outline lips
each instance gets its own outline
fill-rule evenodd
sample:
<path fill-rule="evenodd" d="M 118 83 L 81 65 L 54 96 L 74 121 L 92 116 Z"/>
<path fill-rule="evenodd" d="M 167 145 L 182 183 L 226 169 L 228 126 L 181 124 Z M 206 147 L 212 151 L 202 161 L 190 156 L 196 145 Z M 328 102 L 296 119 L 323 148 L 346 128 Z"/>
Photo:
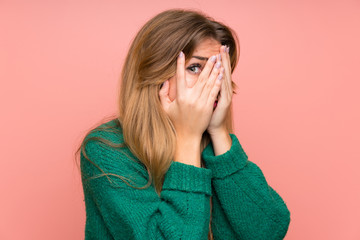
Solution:
<path fill-rule="evenodd" d="M 217 105 L 218 101 L 217 99 L 214 103 L 213 109 L 214 108 L 215 109 Z"/>
<path fill-rule="evenodd" d="M 215 109 L 218 103 L 218 100 L 220 96 L 220 92 L 219 92 L 216 99 L 214 103 L 213 109 Z"/>

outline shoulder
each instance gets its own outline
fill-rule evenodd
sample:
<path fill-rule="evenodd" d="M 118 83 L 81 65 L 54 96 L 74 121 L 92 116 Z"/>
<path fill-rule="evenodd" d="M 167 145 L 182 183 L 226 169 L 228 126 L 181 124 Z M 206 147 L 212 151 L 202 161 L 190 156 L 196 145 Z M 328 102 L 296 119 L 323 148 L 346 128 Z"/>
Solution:
<path fill-rule="evenodd" d="M 109 173 L 113 174 L 124 175 L 137 171 L 146 172 L 146 170 L 142 164 L 131 152 L 124 142 L 121 125 L 118 119 L 113 119 L 98 126 L 91 130 L 85 137 L 82 143 L 80 154 L 80 164 L 83 177 L 91 177 L 97 174 Z"/>
<path fill-rule="evenodd" d="M 123 140 L 122 137 L 122 130 L 121 125 L 118 119 L 113 119 L 111 120 L 106 122 L 99 125 L 91 130 L 87 135 L 84 140 L 86 140 L 89 138 L 100 137 L 105 138 L 105 139 L 114 141 L 119 142 L 119 140 Z"/>
<path fill-rule="evenodd" d="M 99 154 L 104 152 L 105 150 L 110 151 L 115 150 L 116 145 L 123 144 L 124 142 L 123 138 L 122 131 L 119 121 L 116 119 L 111 120 L 99 125 L 90 131 L 84 138 L 82 143 L 83 147 L 87 154 Z"/>

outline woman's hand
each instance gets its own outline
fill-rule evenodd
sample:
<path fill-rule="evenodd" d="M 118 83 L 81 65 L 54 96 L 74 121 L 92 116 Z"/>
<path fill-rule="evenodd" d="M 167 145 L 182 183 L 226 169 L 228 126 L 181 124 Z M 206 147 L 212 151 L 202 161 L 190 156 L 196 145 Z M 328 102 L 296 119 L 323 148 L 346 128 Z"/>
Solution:
<path fill-rule="evenodd" d="M 177 59 L 176 86 L 176 97 L 174 101 L 171 101 L 169 97 L 169 81 L 166 81 L 159 92 L 160 100 L 165 111 L 169 116 L 175 127 L 177 135 L 202 138 L 201 137 L 204 131 L 208 128 L 213 110 L 213 105 L 220 90 L 221 82 L 222 82 L 218 77 L 221 69 L 221 65 L 219 62 L 215 65 L 216 56 L 212 56 L 207 62 L 204 68 L 196 81 L 192 82 L 186 79 L 185 72 L 185 57 L 182 52 Z"/>
<path fill-rule="evenodd" d="M 224 75 L 218 100 L 217 105 L 214 111 L 210 122 L 207 130 L 210 135 L 213 135 L 220 131 L 224 131 L 226 128 L 226 118 L 231 104 L 233 92 L 232 86 L 231 71 L 231 66 L 230 57 L 226 46 L 221 46 L 220 51 L 223 67 L 224 65 Z"/>
<path fill-rule="evenodd" d="M 221 76 L 219 80 L 219 73 L 221 69 L 220 61 L 215 65 L 216 56 L 211 57 L 207 62 L 204 68 L 195 82 L 186 79 L 185 70 L 185 56 L 181 52 L 177 60 L 176 85 L 176 97 L 172 102 L 169 97 L 169 80 L 166 81 L 159 92 L 160 100 L 165 111 L 171 119 L 176 131 L 176 148 L 174 161 L 180 162 L 198 167 L 201 167 L 201 160 L 200 144 L 203 132 L 208 128 L 213 111 L 213 105 L 220 90 L 221 82 Z"/>

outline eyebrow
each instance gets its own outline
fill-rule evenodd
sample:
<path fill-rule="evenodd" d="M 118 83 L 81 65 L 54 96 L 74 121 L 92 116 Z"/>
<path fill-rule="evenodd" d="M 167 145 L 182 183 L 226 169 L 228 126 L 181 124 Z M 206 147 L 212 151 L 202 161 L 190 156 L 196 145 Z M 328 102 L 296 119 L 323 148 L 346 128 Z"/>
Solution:
<path fill-rule="evenodd" d="M 192 56 L 192 58 L 195 58 L 201 60 L 206 60 L 206 62 L 209 58 L 198 56 Z"/>

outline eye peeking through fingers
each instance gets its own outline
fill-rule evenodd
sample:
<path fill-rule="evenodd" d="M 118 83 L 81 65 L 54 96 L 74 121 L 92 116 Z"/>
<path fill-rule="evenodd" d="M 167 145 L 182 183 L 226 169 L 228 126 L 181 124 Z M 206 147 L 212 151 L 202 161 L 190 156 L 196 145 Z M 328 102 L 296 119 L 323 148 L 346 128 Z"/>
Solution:
<path fill-rule="evenodd" d="M 200 64 L 196 63 L 195 64 L 191 64 L 191 65 L 187 67 L 187 69 L 190 73 L 195 74 L 200 74 L 202 70 L 202 66 Z"/>

